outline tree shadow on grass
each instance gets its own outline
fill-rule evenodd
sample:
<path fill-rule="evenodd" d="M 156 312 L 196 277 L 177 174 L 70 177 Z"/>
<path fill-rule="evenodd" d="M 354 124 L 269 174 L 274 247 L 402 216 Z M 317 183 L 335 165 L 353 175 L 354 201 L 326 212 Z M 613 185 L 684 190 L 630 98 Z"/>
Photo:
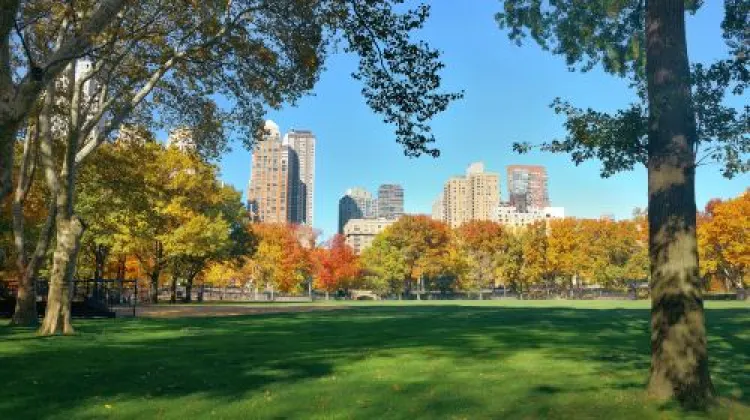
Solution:
<path fill-rule="evenodd" d="M 374 355 L 386 357 L 408 354 L 487 362 L 488 370 L 505 369 L 506 360 L 529 351 L 543 352 L 548 358 L 594 366 L 601 375 L 613 377 L 586 389 L 569 385 L 563 377 L 555 384 L 530 384 L 527 397 L 539 404 L 538 410 L 508 407 L 507 413 L 541 415 L 556 410 L 570 414 L 575 407 L 560 407 L 563 395 L 600 389 L 627 390 L 643 388 L 649 363 L 648 310 L 626 309 L 515 308 L 443 306 L 360 307 L 348 311 L 265 315 L 226 318 L 150 319 L 81 322 L 78 336 L 30 340 L 30 335 L 0 329 L 0 365 L 5 382 L 5 394 L 0 402 L 0 418 L 46 418 L 73 410 L 93 399 L 181 397 L 201 393 L 219 405 L 274 386 L 327 377 L 338 370 Z M 740 333 L 750 327 L 748 311 L 741 309 L 708 310 L 710 358 L 718 393 L 746 403 L 750 402 L 750 378 L 747 371 L 749 342 Z M 483 402 L 459 390 L 432 395 L 415 385 L 397 396 L 372 394 L 363 406 L 350 413 L 353 417 L 376 417 L 380 406 L 393 407 L 393 398 L 408 398 L 409 393 L 423 396 L 410 407 L 424 415 L 450 412 L 451 404 L 466 410 L 481 410 Z M 296 404 L 278 408 L 283 417 L 305 417 Z M 632 371 L 640 372 L 643 382 L 633 379 Z M 20 347 L 3 349 L 3 341 Z M 479 378 L 472 386 L 483 387 Z"/>

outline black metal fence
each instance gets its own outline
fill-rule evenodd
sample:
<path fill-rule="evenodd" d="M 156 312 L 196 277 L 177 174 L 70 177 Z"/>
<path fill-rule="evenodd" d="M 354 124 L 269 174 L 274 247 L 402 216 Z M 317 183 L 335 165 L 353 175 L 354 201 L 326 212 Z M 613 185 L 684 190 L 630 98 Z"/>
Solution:
<path fill-rule="evenodd" d="M 76 317 L 113 317 L 117 315 L 130 315 L 135 316 L 138 304 L 144 300 L 139 295 L 137 280 L 103 279 L 98 280 L 90 279 L 77 279 L 73 281 L 71 293 L 71 305 L 72 315 Z M 5 284 L 3 288 L 0 303 L 0 316 L 11 316 L 15 308 L 15 301 L 17 294 L 17 284 Z M 37 306 L 39 314 L 43 314 L 46 308 L 49 284 L 47 279 L 36 279 L 35 284 Z"/>

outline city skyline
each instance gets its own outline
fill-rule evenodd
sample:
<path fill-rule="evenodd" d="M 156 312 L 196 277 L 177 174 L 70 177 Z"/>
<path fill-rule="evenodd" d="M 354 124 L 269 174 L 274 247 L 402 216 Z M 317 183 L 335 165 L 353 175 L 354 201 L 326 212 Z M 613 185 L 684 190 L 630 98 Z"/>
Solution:
<path fill-rule="evenodd" d="M 646 171 L 642 166 L 602 180 L 599 175 L 601 165 L 596 162 L 586 162 L 577 167 L 568 156 L 533 151 L 525 156 L 512 152 L 512 143 L 518 141 L 540 142 L 565 136 L 563 120 L 549 108 L 550 101 L 559 96 L 578 106 L 613 111 L 637 99 L 627 82 L 595 69 L 586 74 L 569 72 L 564 60 L 532 46 L 519 48 L 508 42 L 506 34 L 499 30 L 493 18 L 498 6 L 490 1 L 457 4 L 439 2 L 432 5 L 432 15 L 423 31 L 426 38 L 444 53 L 446 67 L 444 82 L 447 89 L 464 89 L 466 96 L 435 120 L 432 126 L 441 155 L 438 159 L 427 157 L 412 159 L 404 156 L 402 146 L 394 142 L 393 129 L 370 111 L 360 96 L 361 85 L 349 77 L 357 65 L 356 57 L 334 56 L 328 63 L 313 96 L 302 97 L 296 105 L 269 112 L 267 117 L 281 123 L 286 128 L 307 127 L 326 142 L 318 146 L 314 227 L 324 230 L 324 237 L 331 237 L 338 228 L 337 201 L 348 187 L 358 185 L 374 192 L 382 182 L 398 182 L 409 192 L 404 205 L 407 213 L 431 214 L 433 202 L 442 189 L 444 181 L 475 161 L 484 161 L 487 167 L 505 174 L 500 169 L 512 164 L 545 165 L 550 178 L 549 187 L 554 205 L 564 207 L 568 216 L 597 218 L 604 213 L 612 213 L 619 219 L 629 217 L 635 207 L 645 208 L 647 200 Z M 719 27 L 723 14 L 722 5 L 707 1 L 699 14 L 687 18 L 690 59 L 695 62 L 709 62 L 724 55 L 726 50 Z M 696 184 L 697 206 L 701 210 L 711 198 L 729 198 L 739 195 L 750 182 L 747 175 L 728 180 L 722 177 L 717 166 L 700 166 L 697 172 Z M 233 150 L 221 158 L 222 179 L 243 191 L 250 173 L 247 163 L 250 155 L 235 139 Z M 447 33 L 441 29 L 449 23 L 467 28 L 459 34 Z M 476 54 L 466 44 L 488 49 L 488 54 Z M 503 181 L 500 195 L 507 200 L 509 194 Z"/>

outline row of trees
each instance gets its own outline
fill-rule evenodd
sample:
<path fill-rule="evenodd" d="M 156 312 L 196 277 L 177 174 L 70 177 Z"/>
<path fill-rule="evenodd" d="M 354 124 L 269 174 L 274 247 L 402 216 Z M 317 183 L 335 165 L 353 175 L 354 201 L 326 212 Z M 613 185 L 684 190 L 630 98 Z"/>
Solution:
<path fill-rule="evenodd" d="M 418 285 L 425 290 L 432 290 L 445 292 L 458 290 L 479 292 L 480 299 L 482 290 L 502 285 L 522 294 L 535 286 L 560 290 L 570 290 L 585 283 L 617 288 L 626 286 L 629 281 L 646 279 L 648 266 L 645 232 L 638 221 L 585 220 L 569 218 L 533 224 L 522 230 L 510 229 L 491 221 L 476 221 L 465 224 L 452 231 L 443 223 L 421 216 L 406 216 L 385 230 L 361 256 L 368 282 L 381 292 L 408 293 Z"/>
<path fill-rule="evenodd" d="M 425 216 L 404 216 L 376 237 L 371 246 L 358 257 L 338 234 L 320 247 L 303 246 L 304 228 L 286 225 L 255 225 L 250 227 L 258 242 L 257 252 L 240 260 L 213 263 L 204 279 L 210 284 L 221 285 L 232 279 L 236 286 L 252 286 L 287 292 L 299 292 L 310 286 L 326 293 L 356 289 L 368 289 L 382 295 L 408 296 L 415 291 L 476 293 L 481 300 L 483 291 L 502 285 L 520 295 L 539 288 L 566 294 L 582 286 L 597 286 L 610 289 L 628 289 L 632 283 L 649 279 L 648 238 L 645 213 L 636 211 L 632 220 L 584 219 L 566 218 L 533 224 L 523 229 L 514 229 L 489 221 L 473 221 L 455 229 Z M 740 287 L 748 280 L 748 260 L 750 191 L 732 200 L 711 202 L 699 216 L 699 240 L 705 288 L 729 290 Z"/>
<path fill-rule="evenodd" d="M 106 144 L 81 168 L 76 182 L 77 196 L 75 211 L 86 223 L 75 270 L 77 277 L 100 279 L 107 277 L 124 279 L 142 276 L 149 279 L 152 301 L 156 302 L 158 286 L 164 278 L 169 278 L 174 292 L 177 281 L 185 281 L 188 288 L 210 262 L 238 258 L 253 251 L 253 237 L 247 230 L 248 217 L 239 192 L 219 182 L 216 167 L 204 161 L 198 154 L 160 145 L 145 131 L 125 131 L 121 138 L 112 144 Z M 34 183 L 27 196 L 28 205 L 24 207 L 25 230 L 22 239 L 28 242 L 38 237 L 48 215 L 42 203 L 47 192 L 42 183 Z M 11 260 L 18 262 L 18 255 L 9 235 L 3 235 L 1 245 L 9 256 L 3 269 L 3 277 L 19 279 L 25 273 L 23 264 L 10 265 Z M 18 310 L 36 315 L 35 307 L 20 299 Z M 49 268 L 40 267 L 39 273 L 46 277 L 51 274 Z"/>

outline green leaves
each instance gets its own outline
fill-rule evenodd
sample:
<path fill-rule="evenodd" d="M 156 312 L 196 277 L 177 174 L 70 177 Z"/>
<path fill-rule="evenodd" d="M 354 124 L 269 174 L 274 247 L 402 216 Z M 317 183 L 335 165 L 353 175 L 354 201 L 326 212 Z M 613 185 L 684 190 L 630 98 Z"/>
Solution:
<path fill-rule="evenodd" d="M 423 5 L 399 15 L 393 8 L 393 2 L 386 1 L 364 2 L 352 1 L 350 15 L 342 24 L 347 44 L 347 50 L 358 54 L 360 58 L 359 69 L 352 75 L 365 83 L 362 92 L 368 105 L 376 112 L 382 115 L 385 122 L 396 126 L 396 141 L 404 146 L 404 154 L 413 158 L 425 153 L 434 157 L 439 156 L 439 150 L 430 146 L 435 140 L 428 122 L 436 115 L 446 109 L 449 103 L 462 97 L 463 93 L 441 93 L 439 89 L 441 84 L 439 72 L 444 66 L 438 59 L 440 54 L 425 42 L 412 40 L 413 31 L 421 28 L 429 14 L 429 6 Z"/>
<path fill-rule="evenodd" d="M 525 153 L 536 147 L 543 151 L 569 154 L 576 165 L 593 158 L 602 162 L 601 177 L 607 177 L 621 171 L 631 170 L 638 163 L 645 164 L 648 154 L 648 110 L 645 83 L 645 10 L 643 0 L 612 0 L 589 2 L 570 0 L 541 1 L 535 0 L 505 0 L 503 11 L 495 16 L 501 28 L 508 30 L 508 37 L 519 45 L 529 35 L 541 47 L 565 58 L 571 69 L 586 71 L 600 64 L 606 72 L 630 79 L 642 102 L 633 104 L 613 113 L 577 108 L 567 101 L 556 98 L 551 106 L 557 114 L 564 116 L 567 134 L 564 139 L 544 142 L 537 146 L 526 143 L 515 143 L 512 148 L 519 153 Z M 719 164 L 723 175 L 730 178 L 750 170 L 750 136 L 750 111 L 734 109 L 726 104 L 726 93 L 742 95 L 750 79 L 748 64 L 750 53 L 747 28 L 750 23 L 750 8 L 746 0 L 725 0 L 726 14 L 722 26 L 732 57 L 710 65 L 694 64 L 691 76 L 693 105 L 697 124 L 698 142 L 695 152 L 699 164 L 709 162 Z M 686 12 L 695 13 L 703 2 L 696 0 L 685 0 Z"/>

